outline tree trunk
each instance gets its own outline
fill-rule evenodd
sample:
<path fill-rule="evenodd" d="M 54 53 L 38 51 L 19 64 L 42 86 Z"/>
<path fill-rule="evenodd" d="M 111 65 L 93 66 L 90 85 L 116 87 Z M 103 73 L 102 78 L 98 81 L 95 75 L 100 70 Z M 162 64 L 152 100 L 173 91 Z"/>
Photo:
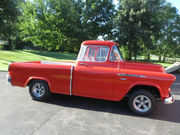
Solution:
<path fill-rule="evenodd" d="M 147 60 L 149 63 L 150 59 L 150 52 L 148 52 L 147 55 Z"/>
<path fill-rule="evenodd" d="M 8 48 L 6 49 L 11 50 L 12 50 L 12 40 L 10 39 L 8 39 Z"/>
<path fill-rule="evenodd" d="M 129 53 L 128 56 L 128 60 L 132 60 L 132 52 L 131 45 L 129 45 L 128 48 Z"/>
<path fill-rule="evenodd" d="M 163 57 L 163 62 L 167 61 L 166 60 L 166 57 Z"/>
<path fill-rule="evenodd" d="M 137 55 L 135 50 L 134 58 L 135 56 L 135 62 L 137 59 Z"/>
<path fill-rule="evenodd" d="M 74 53 L 74 48 L 72 46 L 69 50 L 70 53 Z"/>
<path fill-rule="evenodd" d="M 166 60 L 166 56 L 164 52 L 163 61 L 164 63 Z"/>
<path fill-rule="evenodd" d="M 130 48 L 129 53 L 128 60 L 132 60 L 132 52 Z"/>
<path fill-rule="evenodd" d="M 159 55 L 159 62 L 161 62 L 161 55 Z"/>
<path fill-rule="evenodd" d="M 136 62 L 137 59 L 137 42 L 134 43 L 135 46 L 134 51 L 134 56 Z"/>
<path fill-rule="evenodd" d="M 60 48 L 60 50 L 59 48 L 60 52 L 64 53 L 62 52 L 64 52 L 64 48 Z"/>

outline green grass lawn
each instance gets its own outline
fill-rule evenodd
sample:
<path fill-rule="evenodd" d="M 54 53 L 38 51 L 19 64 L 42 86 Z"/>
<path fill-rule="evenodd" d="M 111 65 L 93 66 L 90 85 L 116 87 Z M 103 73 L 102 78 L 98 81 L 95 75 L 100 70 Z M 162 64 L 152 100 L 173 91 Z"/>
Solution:
<path fill-rule="evenodd" d="M 10 51 L 6 51 L 0 50 L 0 71 L 7 71 L 8 69 L 8 64 L 12 62 L 16 62 L 33 61 L 38 61 L 42 60 L 47 61 L 72 61 L 76 60 L 77 56 L 76 54 L 68 53 L 51 52 L 41 51 L 24 50 L 22 51 L 18 50 Z M 160 64 L 164 66 L 165 67 L 167 67 L 173 63 L 168 63 L 158 62 L 154 57 L 152 61 L 151 62 L 151 63 Z"/>
<path fill-rule="evenodd" d="M 17 50 L 13 51 L 6 51 L 0 50 L 0 71 L 7 71 L 8 69 L 8 64 L 12 62 L 16 62 L 33 61 L 38 61 L 42 60 L 47 61 L 71 61 L 76 60 L 77 55 L 76 54 L 68 53 L 49 52 L 41 51 L 24 50 L 24 51 Z"/>
<path fill-rule="evenodd" d="M 153 62 L 151 63 L 158 64 L 159 64 L 165 67 L 165 68 L 173 64 L 174 63 L 170 63 L 169 61 L 169 63 L 157 62 Z"/>
<path fill-rule="evenodd" d="M 158 56 L 154 55 L 151 55 L 151 58 L 150 63 L 159 64 L 165 67 L 165 68 L 173 64 L 175 61 L 169 61 L 169 60 L 165 62 L 159 62 L 158 59 L 159 59 Z M 137 56 L 137 61 L 144 62 L 144 56 Z M 179 60 L 179 58 L 175 58 L 178 60 Z M 134 57 L 133 58 L 134 60 Z"/>

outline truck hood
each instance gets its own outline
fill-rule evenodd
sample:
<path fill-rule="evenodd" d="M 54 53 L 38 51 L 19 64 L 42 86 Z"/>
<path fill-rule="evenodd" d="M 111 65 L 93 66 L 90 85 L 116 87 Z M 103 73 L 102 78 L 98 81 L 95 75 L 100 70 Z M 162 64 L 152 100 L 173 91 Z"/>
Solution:
<path fill-rule="evenodd" d="M 127 69 L 141 70 L 146 71 L 161 72 L 165 72 L 164 67 L 158 64 L 145 63 L 141 62 L 136 62 L 128 61 L 124 61 L 124 68 Z"/>

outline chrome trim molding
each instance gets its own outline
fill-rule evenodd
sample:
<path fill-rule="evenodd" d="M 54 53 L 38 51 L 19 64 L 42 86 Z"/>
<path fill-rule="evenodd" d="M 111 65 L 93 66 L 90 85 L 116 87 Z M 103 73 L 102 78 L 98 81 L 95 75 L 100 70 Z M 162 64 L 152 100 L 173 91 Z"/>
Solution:
<path fill-rule="evenodd" d="M 72 94 L 72 78 L 74 66 L 71 67 L 70 80 L 70 97 Z"/>
<path fill-rule="evenodd" d="M 59 65 L 70 65 L 71 66 L 72 65 L 73 67 L 74 63 L 70 63 L 62 62 L 48 61 L 41 61 L 41 64 L 46 64 Z"/>
<path fill-rule="evenodd" d="M 171 104 L 175 102 L 175 100 L 171 93 L 170 92 L 170 97 L 164 99 L 164 103 L 167 104 Z"/>
<path fill-rule="evenodd" d="M 129 74 L 124 73 L 120 73 L 116 75 L 120 76 L 124 76 L 135 77 L 146 78 L 146 76 L 142 75 Z"/>

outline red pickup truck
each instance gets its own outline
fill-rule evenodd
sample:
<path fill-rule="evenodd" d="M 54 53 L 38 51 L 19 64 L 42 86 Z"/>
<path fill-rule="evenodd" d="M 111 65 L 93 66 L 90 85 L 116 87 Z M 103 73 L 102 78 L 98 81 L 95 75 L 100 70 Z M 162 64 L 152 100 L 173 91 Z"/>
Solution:
<path fill-rule="evenodd" d="M 85 41 L 81 44 L 81 48 L 76 62 L 63 62 L 41 61 L 27 62 L 15 63 L 11 63 L 8 70 L 9 72 L 7 81 L 14 86 L 18 86 L 22 87 L 29 86 L 29 92 L 33 99 L 41 101 L 46 99 L 53 93 L 79 96 L 103 99 L 107 100 L 118 101 L 122 100 L 122 99 L 127 96 L 130 110 L 137 114 L 144 115 L 151 113 L 154 109 L 156 104 L 157 99 L 161 99 L 165 104 L 170 104 L 174 102 L 170 87 L 175 80 L 175 76 L 166 73 L 163 67 L 160 65 L 146 63 L 130 62 L 124 60 L 118 48 L 118 44 L 114 42 L 108 41 L 97 41 L 91 40 L 89 41 Z"/>

